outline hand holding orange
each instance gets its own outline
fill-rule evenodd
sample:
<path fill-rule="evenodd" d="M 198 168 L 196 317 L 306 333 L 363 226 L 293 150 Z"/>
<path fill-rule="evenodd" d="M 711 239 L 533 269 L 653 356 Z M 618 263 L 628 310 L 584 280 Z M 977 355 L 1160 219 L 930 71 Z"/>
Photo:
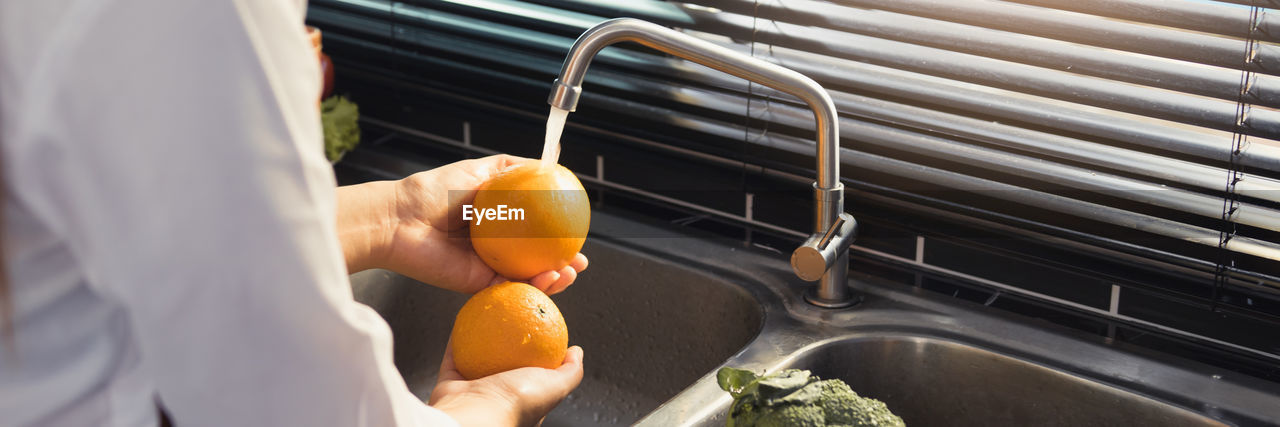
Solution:
<path fill-rule="evenodd" d="M 452 332 L 453 362 L 458 372 L 467 379 L 472 380 L 521 367 L 538 367 L 552 369 L 559 367 L 565 359 L 568 343 L 567 327 L 558 308 L 544 292 L 526 283 L 505 282 L 487 288 L 477 293 L 466 302 L 457 315 Z"/>
<path fill-rule="evenodd" d="M 469 222 L 470 239 L 476 254 L 499 275 L 508 279 L 525 280 L 548 271 L 557 271 L 571 264 L 584 244 L 590 221 L 590 204 L 584 189 L 572 172 L 562 166 L 529 160 L 502 171 L 478 187 L 470 208 L 475 215 Z M 475 379 L 522 367 L 557 368 L 564 361 L 568 345 L 567 327 L 557 307 L 543 291 L 526 283 L 506 282 L 486 288 L 475 294 L 458 313 L 452 334 L 453 360 L 458 372 L 465 378 Z"/>
<path fill-rule="evenodd" d="M 586 192 L 574 174 L 566 168 L 557 164 L 543 165 L 538 160 L 529 160 L 498 174 L 479 187 L 472 204 L 474 210 L 480 212 L 497 211 L 501 208 L 509 212 L 521 212 L 520 217 L 503 220 L 478 218 L 470 222 L 470 237 L 474 250 L 486 264 L 503 277 L 514 280 L 527 280 L 542 272 L 560 270 L 568 265 L 582 248 L 589 228 L 590 218 L 590 205 Z"/>

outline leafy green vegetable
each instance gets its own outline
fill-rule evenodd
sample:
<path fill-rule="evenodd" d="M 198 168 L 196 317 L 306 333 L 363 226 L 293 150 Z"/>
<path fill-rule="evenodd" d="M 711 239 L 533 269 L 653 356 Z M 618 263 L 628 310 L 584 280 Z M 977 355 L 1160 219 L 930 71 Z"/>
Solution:
<path fill-rule="evenodd" d="M 810 382 L 810 372 L 806 370 L 787 369 L 779 372 L 773 375 L 762 377 L 757 380 L 760 391 L 760 396 L 769 399 L 771 399 L 781 394 L 786 394 L 805 386 Z"/>
<path fill-rule="evenodd" d="M 891 413 L 883 402 L 873 399 L 859 396 L 839 379 L 822 380 L 806 370 L 787 369 L 770 375 L 761 376 L 752 371 L 726 367 L 717 372 L 717 379 L 721 388 L 729 392 L 734 400 L 729 413 L 728 427 L 810 426 L 904 427 L 902 419 Z"/>
<path fill-rule="evenodd" d="M 759 377 L 753 371 L 734 368 L 726 367 L 721 369 L 717 373 L 717 378 L 719 386 L 724 390 L 728 391 L 736 398 L 742 393 L 747 386 L 753 384 Z"/>
<path fill-rule="evenodd" d="M 321 113 L 326 157 L 332 162 L 337 162 L 347 152 L 355 148 L 360 143 L 360 133 L 358 121 L 359 113 L 357 105 L 341 96 L 332 96 L 321 103 Z"/>
<path fill-rule="evenodd" d="M 769 406 L 774 406 L 786 404 L 810 404 L 820 399 L 824 391 L 820 383 L 816 382 L 812 382 L 795 389 L 781 390 L 778 393 L 771 396 L 767 396 L 762 392 L 760 396 L 765 399 L 765 404 Z M 802 371 L 805 375 L 806 382 L 809 380 L 808 371 Z"/>

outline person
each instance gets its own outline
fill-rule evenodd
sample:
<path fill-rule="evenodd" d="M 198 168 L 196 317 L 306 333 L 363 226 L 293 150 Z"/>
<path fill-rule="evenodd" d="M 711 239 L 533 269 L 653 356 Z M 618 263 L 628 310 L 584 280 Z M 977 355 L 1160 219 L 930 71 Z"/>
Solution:
<path fill-rule="evenodd" d="M 376 312 L 352 300 L 347 273 L 366 268 L 388 268 L 455 291 L 472 293 L 500 279 L 472 252 L 465 239 L 447 238 L 457 206 L 449 204 L 447 190 L 470 190 L 519 159 L 505 155 L 464 161 L 397 180 L 339 188 L 323 153 L 316 100 L 321 86 L 318 64 L 304 33 L 305 2 L 297 0 L 43 0 L 0 2 L 0 154 L 4 194 L 2 302 L 0 320 L 9 331 L 0 342 L 0 424 L 7 426 L 154 426 L 167 419 L 177 426 L 378 426 L 535 424 L 577 385 L 583 374 L 583 352 L 575 346 L 558 369 L 523 368 L 468 382 L 458 375 L 447 350 L 429 406 L 412 395 L 393 365 L 390 330 Z M 531 283 L 552 294 L 564 290 L 587 265 L 581 253 L 568 268 L 535 276 Z"/>

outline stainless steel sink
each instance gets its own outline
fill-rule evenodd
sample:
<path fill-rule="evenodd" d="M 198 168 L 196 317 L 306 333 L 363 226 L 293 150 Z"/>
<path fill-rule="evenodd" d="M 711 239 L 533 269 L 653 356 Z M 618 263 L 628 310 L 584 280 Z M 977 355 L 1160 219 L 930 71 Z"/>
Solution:
<path fill-rule="evenodd" d="M 545 425 L 722 425 L 731 399 L 715 384 L 714 371 L 723 365 L 770 371 L 790 367 L 809 369 L 821 377 L 844 379 L 856 392 L 883 400 L 911 426 L 1022 425 L 1140 425 L 1145 426 L 1272 425 L 1280 422 L 1280 386 L 1204 365 L 1061 330 L 977 306 L 969 307 L 919 290 L 881 283 L 874 277 L 853 275 L 870 290 L 864 303 L 852 309 L 830 310 L 810 306 L 799 297 L 807 285 L 797 281 L 779 255 L 704 238 L 677 235 L 668 230 L 597 212 L 585 251 L 593 265 L 568 292 L 553 297 L 569 323 L 571 343 L 585 347 L 587 376 L 579 389 L 549 415 Z M 424 400 L 429 396 L 455 313 L 467 298 L 387 271 L 374 270 L 353 275 L 354 295 L 386 317 L 395 335 L 395 362 L 412 390 Z"/>
<path fill-rule="evenodd" d="M 1280 385 L 1209 366 L 948 298 L 862 274 L 849 275 L 866 293 L 864 303 L 850 309 L 821 309 L 805 303 L 800 294 L 811 285 L 796 280 L 782 253 L 743 248 L 741 242 L 719 240 L 606 212 L 592 212 L 592 234 L 585 249 L 593 266 L 566 292 L 554 298 L 569 324 L 571 343 L 584 346 L 587 375 L 581 387 L 548 417 L 546 425 L 638 424 L 656 426 L 723 425 L 731 398 L 716 385 L 715 372 L 722 365 L 769 371 L 790 367 L 809 369 L 823 377 L 844 379 L 858 393 L 882 399 L 911 426 L 992 425 L 1047 426 L 1280 425 Z M 356 298 L 374 308 L 388 320 L 396 339 L 396 363 L 411 388 L 424 400 L 430 391 L 454 315 L 466 297 L 437 289 L 383 270 L 353 275 Z M 380 161 L 394 163 L 400 160 L 390 156 Z"/>
<path fill-rule="evenodd" d="M 743 348 L 760 330 L 763 311 L 754 297 L 740 286 L 699 272 L 687 266 L 659 260 L 651 255 L 591 240 L 583 250 L 590 256 L 591 266 L 569 290 L 553 297 L 569 325 L 570 343 L 584 347 L 586 375 L 580 387 L 547 417 L 544 426 L 632 424 Z M 435 382 L 437 371 L 454 317 L 468 296 L 442 290 L 385 270 L 372 270 L 351 276 L 356 299 L 376 309 L 388 322 L 395 338 L 395 362 L 414 394 L 426 400 Z"/>
<path fill-rule="evenodd" d="M 634 239 L 628 243 L 665 256 L 668 261 L 697 266 L 752 291 L 765 310 L 764 325 L 757 338 L 723 365 L 770 371 L 791 367 L 810 370 L 821 377 L 844 379 L 856 392 L 883 400 L 911 426 L 1015 425 L 1020 426 L 1175 426 L 1266 425 L 1280 424 L 1280 385 L 1090 335 L 942 297 L 920 289 L 891 284 L 870 275 L 851 275 L 869 293 L 858 307 L 841 310 L 820 309 L 803 301 L 800 294 L 808 285 L 795 279 L 786 263 L 775 253 L 742 249 L 731 243 L 689 238 L 682 239 Z M 638 423 L 644 425 L 723 425 L 731 398 L 717 387 L 713 369 Z"/>

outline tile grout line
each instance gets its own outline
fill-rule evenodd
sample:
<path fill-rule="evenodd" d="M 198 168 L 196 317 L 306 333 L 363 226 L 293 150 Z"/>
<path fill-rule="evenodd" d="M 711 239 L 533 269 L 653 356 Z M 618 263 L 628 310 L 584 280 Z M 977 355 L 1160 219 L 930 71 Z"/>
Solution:
<path fill-rule="evenodd" d="M 1119 316 L 1119 302 L 1121 290 L 1120 285 L 1112 284 L 1111 287 L 1109 312 Z M 1115 338 L 1116 327 L 1115 327 L 1114 323 L 1108 323 L 1108 338 Z"/>
<path fill-rule="evenodd" d="M 924 264 L 925 238 L 923 235 L 916 234 L 915 257 L 915 263 Z M 923 275 L 919 272 L 914 272 L 914 283 L 916 287 L 922 287 L 923 281 Z"/>
<path fill-rule="evenodd" d="M 605 160 L 603 155 L 597 154 L 595 158 L 596 170 L 596 180 L 600 182 L 606 182 L 604 170 Z M 604 206 L 605 191 L 602 189 L 597 189 L 596 192 L 597 197 L 596 206 L 598 208 Z"/>
<path fill-rule="evenodd" d="M 604 171 L 604 155 L 596 155 L 596 179 L 602 182 L 606 181 L 605 180 Z"/>
<path fill-rule="evenodd" d="M 471 146 L 471 127 L 469 121 L 463 121 L 462 132 L 463 132 L 462 143 L 465 146 Z"/>
<path fill-rule="evenodd" d="M 754 221 L 754 194 L 750 192 L 745 192 L 744 209 L 744 217 L 749 221 Z M 744 246 L 750 246 L 752 243 L 752 232 L 750 228 L 745 228 L 744 239 Z"/>

